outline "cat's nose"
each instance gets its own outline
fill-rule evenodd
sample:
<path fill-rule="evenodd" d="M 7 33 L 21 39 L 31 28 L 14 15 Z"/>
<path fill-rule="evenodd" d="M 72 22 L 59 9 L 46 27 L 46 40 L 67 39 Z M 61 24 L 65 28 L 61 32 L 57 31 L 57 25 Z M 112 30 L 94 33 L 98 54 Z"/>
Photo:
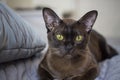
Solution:
<path fill-rule="evenodd" d="M 73 44 L 69 44 L 66 46 L 66 50 L 71 50 L 73 46 L 71 45 Z"/>

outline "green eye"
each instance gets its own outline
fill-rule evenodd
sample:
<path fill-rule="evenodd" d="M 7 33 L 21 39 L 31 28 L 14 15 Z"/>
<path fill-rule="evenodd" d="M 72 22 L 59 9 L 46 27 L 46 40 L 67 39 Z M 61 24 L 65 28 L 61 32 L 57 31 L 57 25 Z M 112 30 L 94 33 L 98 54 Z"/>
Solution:
<path fill-rule="evenodd" d="M 63 40 L 65 38 L 61 35 L 59 34 L 55 36 L 57 37 L 56 38 L 59 40 Z"/>
<path fill-rule="evenodd" d="M 83 38 L 83 36 L 79 35 L 77 36 L 76 37 L 76 41 L 81 41 Z"/>

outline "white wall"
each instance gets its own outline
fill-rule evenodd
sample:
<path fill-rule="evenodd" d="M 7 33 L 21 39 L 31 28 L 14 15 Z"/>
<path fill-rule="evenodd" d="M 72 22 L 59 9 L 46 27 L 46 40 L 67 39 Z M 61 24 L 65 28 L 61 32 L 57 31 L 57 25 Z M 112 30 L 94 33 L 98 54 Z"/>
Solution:
<path fill-rule="evenodd" d="M 6 0 L 0 0 L 0 2 L 6 3 Z"/>
<path fill-rule="evenodd" d="M 34 4 L 37 5 L 49 7 L 53 9 L 61 16 L 62 16 L 62 13 L 65 12 L 69 12 L 73 11 L 74 13 L 75 7 L 75 0 L 34 0 Z"/>
<path fill-rule="evenodd" d="M 13 8 L 34 8 L 38 6 L 43 7 L 49 7 L 53 9 L 61 16 L 62 16 L 62 13 L 65 12 L 74 12 L 75 8 L 75 4 L 74 1 L 76 0 L 6 0 L 9 6 Z"/>
<path fill-rule="evenodd" d="M 95 29 L 100 32 L 107 37 L 119 37 L 120 39 L 120 0 L 80 0 L 79 3 L 79 5 L 77 5 L 78 9 L 77 7 L 77 12 L 75 18 L 78 19 L 80 18 L 77 16 L 81 16 L 87 12 L 91 10 L 95 10 L 94 9 L 98 10 L 98 18 L 94 26 Z"/>
<path fill-rule="evenodd" d="M 35 0 L 6 0 L 7 3 L 10 7 L 15 8 L 33 8 L 34 6 L 33 1 Z"/>

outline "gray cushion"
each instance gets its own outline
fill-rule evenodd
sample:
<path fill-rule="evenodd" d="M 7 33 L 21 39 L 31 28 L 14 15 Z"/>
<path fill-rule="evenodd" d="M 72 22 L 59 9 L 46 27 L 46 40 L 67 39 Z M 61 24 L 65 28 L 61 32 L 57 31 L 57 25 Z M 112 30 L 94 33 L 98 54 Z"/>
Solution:
<path fill-rule="evenodd" d="M 47 38 L 42 36 L 46 36 L 46 34 L 41 33 L 41 31 L 37 29 L 37 27 L 32 26 L 29 24 L 18 15 L 12 10 L 8 7 L 2 3 L 0 3 L 0 63 L 16 60 L 30 57 L 34 55 L 36 56 L 37 55 L 41 54 L 41 52 L 45 47 L 47 43 L 46 39 Z M 42 24 L 40 27 L 43 26 Z"/>
<path fill-rule="evenodd" d="M 120 55 L 116 55 L 118 56 L 115 56 L 111 59 L 105 60 L 104 62 L 100 63 L 100 72 L 99 76 L 94 80 L 120 80 Z"/>
<path fill-rule="evenodd" d="M 43 24 L 40 26 L 39 27 L 41 28 L 35 27 L 37 26 L 32 26 L 24 20 L 18 15 L 8 7 L 5 4 L 1 3 L 0 4 L 0 80 L 39 80 L 38 69 L 39 64 L 47 48 L 47 36 L 45 27 Z"/>
<path fill-rule="evenodd" d="M 38 58 L 33 57 L 33 58 L 24 59 L 20 60 L 17 60 L 12 62 L 1 64 L 0 65 L 0 80 L 40 80 L 39 77 L 38 72 L 38 68 L 40 61 L 40 59 Z"/>

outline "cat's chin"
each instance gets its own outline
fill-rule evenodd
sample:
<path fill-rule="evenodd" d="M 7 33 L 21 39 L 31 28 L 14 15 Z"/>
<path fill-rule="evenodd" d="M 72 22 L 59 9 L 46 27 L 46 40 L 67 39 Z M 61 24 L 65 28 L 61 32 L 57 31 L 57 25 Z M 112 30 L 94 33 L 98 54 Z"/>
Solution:
<path fill-rule="evenodd" d="M 63 58 L 71 58 L 73 56 L 66 51 L 59 51 L 61 52 L 57 53 L 57 55 Z"/>
<path fill-rule="evenodd" d="M 70 50 L 71 51 L 61 50 L 60 51 L 59 55 L 62 57 L 67 58 L 71 58 L 72 56 L 72 51 Z"/>
<path fill-rule="evenodd" d="M 68 54 L 67 54 L 63 56 L 64 58 L 71 59 L 72 57 L 72 55 Z"/>
<path fill-rule="evenodd" d="M 51 48 L 52 55 L 53 54 L 58 55 L 60 57 L 67 58 L 71 58 L 73 54 L 74 49 L 73 51 L 73 49 L 69 50 L 66 50 L 62 48 L 63 49 L 57 48 Z"/>
<path fill-rule="evenodd" d="M 71 54 L 56 54 L 59 56 L 63 58 L 69 59 L 73 57 L 72 56 Z"/>

